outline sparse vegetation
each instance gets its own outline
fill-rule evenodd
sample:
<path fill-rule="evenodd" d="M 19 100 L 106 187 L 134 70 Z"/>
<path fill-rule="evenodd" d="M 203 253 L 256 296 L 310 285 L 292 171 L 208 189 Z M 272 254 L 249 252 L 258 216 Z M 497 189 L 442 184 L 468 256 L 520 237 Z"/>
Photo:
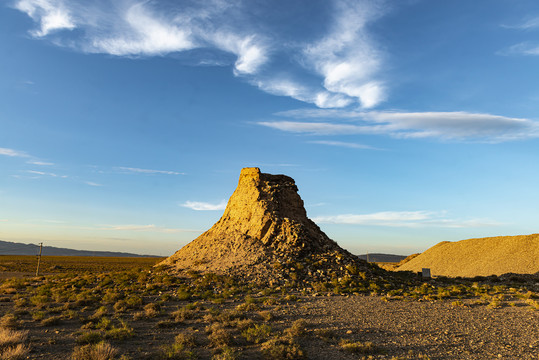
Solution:
<path fill-rule="evenodd" d="M 364 296 L 375 293 L 391 302 L 416 301 L 445 302 L 455 311 L 479 308 L 495 313 L 510 307 L 530 314 L 528 309 L 539 310 L 538 290 L 517 281 L 515 286 L 493 281 L 488 278 L 471 280 L 445 278 L 422 283 L 413 278 L 404 277 L 402 281 L 389 281 L 383 278 L 372 278 L 367 274 L 350 267 L 348 275 L 315 282 L 269 286 L 221 275 L 193 273 L 188 277 L 174 277 L 164 272 L 148 268 L 142 270 L 133 268 L 103 273 L 81 271 L 76 273 L 59 273 L 33 278 L 5 279 L 0 282 L 0 297 L 7 299 L 0 302 L 4 311 L 0 321 L 0 338 L 13 340 L 0 341 L 1 359 L 23 359 L 30 355 L 30 344 L 39 341 L 41 351 L 60 354 L 58 357 L 78 359 L 136 359 L 142 350 L 147 358 L 166 359 L 233 359 L 262 356 L 268 359 L 294 359 L 309 358 L 307 344 L 342 350 L 342 354 L 353 352 L 366 356 L 379 354 L 382 350 L 377 341 L 363 339 L 334 328 L 319 328 L 306 319 L 297 317 L 315 299 L 330 299 L 325 295 Z M 283 264 L 285 268 L 293 267 L 296 273 L 308 271 L 310 264 Z M 66 342 L 68 338 L 71 346 L 58 345 Z"/>

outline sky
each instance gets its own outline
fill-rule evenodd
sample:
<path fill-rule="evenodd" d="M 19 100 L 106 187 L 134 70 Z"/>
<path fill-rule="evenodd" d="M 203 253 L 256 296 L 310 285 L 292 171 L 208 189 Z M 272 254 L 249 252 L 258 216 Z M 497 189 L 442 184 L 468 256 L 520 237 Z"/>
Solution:
<path fill-rule="evenodd" d="M 0 240 L 91 250 L 121 251 L 168 256 L 212 226 L 220 217 L 244 167 L 260 167 L 262 172 L 294 177 L 308 214 L 327 235 L 355 254 L 381 252 L 407 255 L 425 250 L 441 241 L 458 241 L 466 238 L 537 233 L 539 221 L 539 84 L 539 3 L 535 0 L 379 0 L 247 0 L 243 1 L 205 0 L 10 0 L 0 3 Z"/>

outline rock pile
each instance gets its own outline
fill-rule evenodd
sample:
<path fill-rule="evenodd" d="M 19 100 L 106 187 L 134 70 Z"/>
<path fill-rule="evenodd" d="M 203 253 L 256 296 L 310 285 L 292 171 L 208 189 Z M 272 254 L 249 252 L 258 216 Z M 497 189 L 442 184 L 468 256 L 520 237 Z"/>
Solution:
<path fill-rule="evenodd" d="M 340 247 L 324 233 L 320 229 L 315 223 L 308 218 L 294 180 L 287 176 L 261 173 L 259 168 L 245 168 L 241 171 L 238 186 L 230 198 L 222 218 L 208 230 L 161 263 L 181 272 L 193 270 L 205 273 L 211 272 L 221 274 L 239 275 L 250 280 L 266 280 L 271 283 L 317 281 L 325 282 L 351 275 L 369 277 L 382 270 L 365 262 Z"/>

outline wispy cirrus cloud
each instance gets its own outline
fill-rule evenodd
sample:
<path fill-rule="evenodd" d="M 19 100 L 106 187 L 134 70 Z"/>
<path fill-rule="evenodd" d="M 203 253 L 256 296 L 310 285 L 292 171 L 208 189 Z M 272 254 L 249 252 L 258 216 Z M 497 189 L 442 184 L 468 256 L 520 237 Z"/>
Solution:
<path fill-rule="evenodd" d="M 50 172 L 46 172 L 33 170 L 27 170 L 26 172 L 32 175 L 43 176 L 55 177 L 60 178 L 67 178 L 70 176 L 65 175 L 61 175 L 54 173 Z"/>
<path fill-rule="evenodd" d="M 12 149 L 8 148 L 0 148 L 0 155 L 2 155 L 12 157 L 21 157 L 25 158 L 32 157 L 26 153 L 22 151 Z"/>
<path fill-rule="evenodd" d="M 216 204 L 215 203 L 211 203 L 194 201 L 186 201 L 185 203 L 181 204 L 180 205 L 180 206 L 192 209 L 192 210 L 201 211 L 211 211 L 224 210 L 226 207 L 227 203 L 224 199 L 222 201 Z"/>
<path fill-rule="evenodd" d="M 31 161 L 27 161 L 27 163 L 32 165 L 47 166 L 53 166 L 54 164 L 54 163 L 42 161 L 34 160 L 29 160 Z"/>
<path fill-rule="evenodd" d="M 231 65 L 235 75 L 243 77 L 250 83 L 271 94 L 287 96 L 323 107 L 341 107 L 354 104 L 369 108 L 377 105 L 385 99 L 385 85 L 380 79 L 384 56 L 382 49 L 369 35 L 368 25 L 383 16 L 387 10 L 382 0 L 334 0 L 330 2 L 316 2 L 308 1 L 289 3 L 285 9 L 270 3 L 232 2 L 223 0 L 187 1 L 178 2 L 125 0 L 120 2 L 109 1 L 55 0 L 16 0 L 14 7 L 30 16 L 38 26 L 29 33 L 36 38 L 50 38 L 55 44 L 70 47 L 85 53 L 102 53 L 117 56 L 165 56 L 172 53 L 182 53 L 198 64 Z M 305 6 L 318 7 L 325 16 L 314 19 L 304 16 Z M 260 6 L 265 15 L 259 16 Z M 312 30 L 305 33 L 305 27 Z"/>
<path fill-rule="evenodd" d="M 477 141 L 498 142 L 539 137 L 539 122 L 528 119 L 507 117 L 489 114 L 462 112 L 401 112 L 379 111 L 361 112 L 321 109 L 309 109 L 305 111 L 297 110 L 276 114 L 294 119 L 257 122 L 259 125 L 293 133 L 316 135 L 342 135 L 369 134 L 386 135 L 398 138 L 430 138 Z M 311 121 L 295 121 L 298 119 L 307 119 Z"/>
<path fill-rule="evenodd" d="M 320 140 L 316 140 L 318 141 L 310 141 L 308 142 L 314 144 L 329 145 L 327 146 L 341 147 L 355 149 L 381 150 L 380 149 L 367 145 L 355 143 L 338 141 Z"/>
<path fill-rule="evenodd" d="M 498 51 L 497 55 L 502 55 L 509 56 L 514 55 L 535 56 L 539 56 L 539 42 L 526 41 L 511 46 L 505 49 Z"/>
<path fill-rule="evenodd" d="M 395 227 L 433 227 L 456 228 L 485 227 L 497 226 L 502 224 L 486 219 L 463 219 L 465 220 L 447 218 L 445 212 L 417 211 L 402 211 L 398 212 L 390 211 L 367 214 L 346 214 L 314 217 L 313 221 L 322 224 L 343 224 L 372 226 Z"/>
<path fill-rule="evenodd" d="M 145 169 L 141 168 L 123 167 L 118 167 L 117 169 L 122 172 L 126 173 L 143 174 L 147 174 L 151 175 L 155 174 L 170 175 L 183 175 L 183 173 L 175 171 L 163 170 Z"/>
<path fill-rule="evenodd" d="M 95 187 L 100 187 L 104 185 L 95 182 L 89 181 L 87 181 L 83 182 L 87 185 Z"/>
<path fill-rule="evenodd" d="M 519 22 L 511 24 L 502 24 L 501 26 L 505 28 L 512 29 L 519 29 L 526 30 L 535 29 L 539 28 L 539 17 L 529 17 Z"/>
<path fill-rule="evenodd" d="M 192 232 L 198 232 L 199 230 L 188 229 L 168 228 L 160 227 L 153 224 L 142 225 L 136 224 L 126 224 L 124 225 L 108 225 L 100 226 L 99 229 L 104 230 L 126 231 L 145 232 L 173 233 Z"/>

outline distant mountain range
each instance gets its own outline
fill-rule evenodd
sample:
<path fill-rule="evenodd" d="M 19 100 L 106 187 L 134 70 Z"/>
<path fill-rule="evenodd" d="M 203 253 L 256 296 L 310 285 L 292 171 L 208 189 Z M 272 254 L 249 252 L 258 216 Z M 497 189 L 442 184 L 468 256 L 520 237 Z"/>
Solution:
<path fill-rule="evenodd" d="M 367 256 L 369 262 L 386 262 L 397 263 L 406 258 L 408 256 L 400 255 L 389 254 L 375 253 L 371 253 L 367 254 L 357 255 L 360 259 L 365 260 L 367 260 Z"/>
<path fill-rule="evenodd" d="M 98 251 L 78 250 L 48 246 L 43 246 L 42 255 L 47 256 L 85 256 L 108 257 L 154 257 L 154 255 L 144 255 L 121 252 Z M 39 255 L 39 245 L 18 243 L 5 241 L 0 241 L 0 255 Z"/>

